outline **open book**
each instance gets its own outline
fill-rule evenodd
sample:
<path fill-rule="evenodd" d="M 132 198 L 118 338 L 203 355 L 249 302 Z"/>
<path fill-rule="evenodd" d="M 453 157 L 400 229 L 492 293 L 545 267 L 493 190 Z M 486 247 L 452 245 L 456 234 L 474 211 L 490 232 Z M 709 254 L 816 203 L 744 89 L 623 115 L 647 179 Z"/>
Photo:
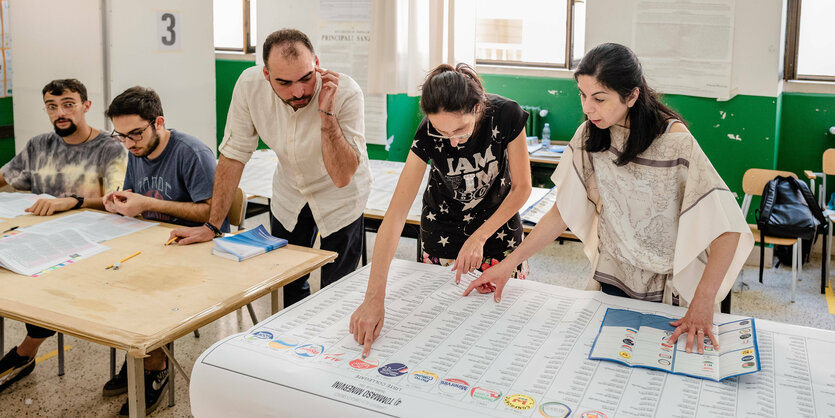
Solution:
<path fill-rule="evenodd" d="M 608 308 L 599 332 L 589 355 L 589 359 L 615 361 L 631 367 L 641 367 L 665 371 L 671 373 L 718 381 L 735 376 L 757 372 L 761 370 L 754 319 L 748 318 L 713 326 L 713 333 L 718 338 L 720 350 L 715 350 L 707 336 L 704 337 L 704 354 L 698 354 L 695 343 L 690 354 L 685 351 L 687 334 L 682 334 L 674 344 L 667 343 L 675 328 L 668 323 L 678 318 L 673 318 L 627 310 Z"/>
<path fill-rule="evenodd" d="M 212 249 L 212 254 L 238 261 L 242 261 L 287 245 L 288 241 L 285 239 L 275 237 L 268 233 L 262 224 L 258 227 L 238 234 L 214 239 L 215 245 Z"/>

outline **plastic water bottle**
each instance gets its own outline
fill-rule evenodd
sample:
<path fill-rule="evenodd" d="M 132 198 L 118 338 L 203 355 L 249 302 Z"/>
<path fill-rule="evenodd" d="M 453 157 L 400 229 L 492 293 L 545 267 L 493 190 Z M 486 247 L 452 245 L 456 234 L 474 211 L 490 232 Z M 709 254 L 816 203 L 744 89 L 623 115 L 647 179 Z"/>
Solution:
<path fill-rule="evenodd" d="M 543 128 L 542 131 L 542 137 L 541 144 L 547 149 L 551 148 L 550 147 L 550 127 L 549 123 L 545 123 Z"/>

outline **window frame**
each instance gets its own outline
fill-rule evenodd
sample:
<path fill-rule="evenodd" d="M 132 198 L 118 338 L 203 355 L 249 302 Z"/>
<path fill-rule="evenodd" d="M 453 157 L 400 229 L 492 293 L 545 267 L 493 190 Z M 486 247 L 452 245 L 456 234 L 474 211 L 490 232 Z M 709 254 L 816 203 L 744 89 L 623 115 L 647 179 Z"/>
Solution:
<path fill-rule="evenodd" d="M 521 61 L 494 60 L 488 59 L 475 59 L 476 66 L 483 67 L 505 67 L 523 69 L 569 70 L 569 71 L 574 69 L 577 63 L 573 62 L 574 36 L 574 7 L 576 0 L 567 0 L 566 3 L 567 12 L 566 16 L 566 37 L 565 64 L 559 64 L 539 62 Z"/>
<path fill-rule="evenodd" d="M 788 0 L 787 4 L 786 25 L 783 77 L 784 81 L 807 81 L 826 82 L 830 83 L 835 82 L 835 75 L 812 75 L 798 74 L 797 69 L 799 46 L 800 23 L 802 0 Z"/>
<path fill-rule="evenodd" d="M 220 47 L 214 46 L 214 51 L 217 53 L 234 53 L 253 54 L 256 47 L 253 42 L 253 37 L 251 31 L 251 7 L 250 0 L 241 0 L 243 9 L 242 18 L 242 30 L 241 47 L 237 47 L 233 48 L 229 47 Z"/>

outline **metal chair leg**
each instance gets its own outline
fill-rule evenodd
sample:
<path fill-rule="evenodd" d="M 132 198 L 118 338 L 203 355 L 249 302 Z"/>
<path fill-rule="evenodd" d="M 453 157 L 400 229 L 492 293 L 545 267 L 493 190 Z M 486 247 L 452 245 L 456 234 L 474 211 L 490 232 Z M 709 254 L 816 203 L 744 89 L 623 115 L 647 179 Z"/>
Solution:
<path fill-rule="evenodd" d="M 792 255 L 792 273 L 791 296 L 791 302 L 794 303 L 795 299 L 796 288 L 798 265 L 800 244 L 799 246 L 799 240 L 793 244 Z"/>
<path fill-rule="evenodd" d="M 251 303 L 249 303 L 246 305 L 250 316 L 254 326 L 255 325 L 259 322 L 258 321 L 254 309 Z"/>
<path fill-rule="evenodd" d="M 200 336 L 199 330 L 197 329 L 195 329 L 193 333 L 195 338 L 199 338 Z"/>

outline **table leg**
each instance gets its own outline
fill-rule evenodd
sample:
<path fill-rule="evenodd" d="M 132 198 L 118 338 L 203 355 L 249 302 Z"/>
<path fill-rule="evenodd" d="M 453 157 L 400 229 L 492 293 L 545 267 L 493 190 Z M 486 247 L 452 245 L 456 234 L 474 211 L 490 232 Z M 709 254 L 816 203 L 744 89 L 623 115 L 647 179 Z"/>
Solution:
<path fill-rule="evenodd" d="M 116 349 L 114 348 L 110 348 L 110 378 L 113 379 L 116 375 Z"/>
<path fill-rule="evenodd" d="M 169 407 L 173 407 L 175 404 L 175 367 L 173 367 L 174 345 L 173 341 L 168 344 L 168 354 L 172 360 L 167 362 L 167 367 L 169 375 L 168 379 L 169 379 L 168 385 L 169 395 Z"/>
<path fill-rule="evenodd" d="M 64 334 L 59 332 L 57 337 L 58 341 L 58 376 L 62 376 L 65 374 L 64 371 Z"/>
<path fill-rule="evenodd" d="M 129 416 L 133 418 L 145 418 L 145 399 L 144 376 L 144 359 L 140 357 L 139 358 L 128 355 L 126 361 L 127 361 L 128 381 L 128 392 Z"/>
<path fill-rule="evenodd" d="M 279 301 L 279 291 L 281 291 L 281 296 L 283 296 L 283 289 L 276 289 L 271 292 L 271 314 L 275 314 L 280 310 Z"/>

